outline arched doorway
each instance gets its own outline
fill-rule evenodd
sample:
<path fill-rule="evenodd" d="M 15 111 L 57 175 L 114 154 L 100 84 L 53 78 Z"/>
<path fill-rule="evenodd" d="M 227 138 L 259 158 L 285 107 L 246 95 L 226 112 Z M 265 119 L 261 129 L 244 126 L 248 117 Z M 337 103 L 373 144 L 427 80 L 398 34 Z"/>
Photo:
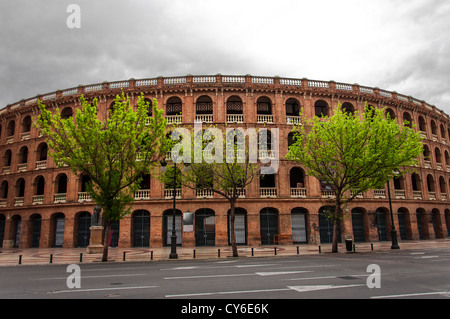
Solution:
<path fill-rule="evenodd" d="M 14 215 L 11 219 L 12 222 L 11 227 L 13 234 L 12 238 L 14 239 L 13 247 L 17 248 L 19 247 L 21 228 L 21 216 L 17 215 Z"/>
<path fill-rule="evenodd" d="M 330 216 L 330 212 L 334 211 L 334 206 L 324 206 L 319 209 L 319 226 L 320 240 L 322 244 L 332 243 L 334 230 L 333 227 L 333 220 Z M 340 221 L 338 221 L 338 242 L 341 242 Z"/>
<path fill-rule="evenodd" d="M 133 227 L 133 247 L 149 247 L 150 237 L 150 213 L 145 210 L 138 210 L 133 213 L 132 217 L 133 223 L 132 221 Z"/>
<path fill-rule="evenodd" d="M 241 208 L 235 208 L 235 230 L 236 244 L 239 245 L 246 245 L 247 243 L 247 212 L 245 209 Z M 230 223 L 231 225 L 230 218 L 231 218 L 230 214 L 230 210 L 228 210 L 228 244 L 231 245 L 231 230 Z"/>
<path fill-rule="evenodd" d="M 30 217 L 31 229 L 32 233 L 31 244 L 31 248 L 39 248 L 40 239 L 41 235 L 41 225 L 42 219 L 41 215 L 37 214 L 35 214 Z"/>
<path fill-rule="evenodd" d="M 215 213 L 212 209 L 204 208 L 196 211 L 195 214 L 195 234 L 196 246 L 215 246 Z"/>
<path fill-rule="evenodd" d="M 63 247 L 64 237 L 65 219 L 65 215 L 62 213 L 58 213 L 53 217 L 54 221 L 54 247 Z"/>
<path fill-rule="evenodd" d="M 88 212 L 81 212 L 78 216 L 78 247 L 79 247 L 83 248 L 88 246 L 90 241 L 90 229 L 89 229 L 91 225 L 91 214 Z"/>
<path fill-rule="evenodd" d="M 294 244 L 307 243 L 307 233 L 306 220 L 308 212 L 305 208 L 295 208 L 291 210 L 292 238 Z"/>
<path fill-rule="evenodd" d="M 428 222 L 425 209 L 421 208 L 417 208 L 416 211 L 416 216 L 418 231 L 420 240 L 429 239 L 428 224 Z"/>
<path fill-rule="evenodd" d="M 3 243 L 5 230 L 6 219 L 4 215 L 0 214 L 0 248 L 3 247 Z"/>
<path fill-rule="evenodd" d="M 173 219 L 173 209 L 168 209 L 170 210 L 166 210 L 163 214 L 164 218 L 163 220 L 164 226 L 163 224 L 164 236 L 164 245 L 166 246 L 170 246 L 171 244 L 172 229 Z M 175 213 L 175 227 L 177 239 L 176 240 L 176 244 L 179 246 L 183 245 L 182 244 L 182 213 L 181 211 L 177 209 Z"/>
<path fill-rule="evenodd" d="M 260 212 L 260 223 L 261 245 L 274 245 L 274 236 L 279 234 L 278 216 L 278 212 L 275 208 L 265 207 Z"/>
<path fill-rule="evenodd" d="M 409 222 L 409 211 L 405 208 L 400 208 L 397 213 L 398 219 L 399 228 L 400 238 L 402 240 L 408 240 L 408 236 L 407 221 Z"/>
<path fill-rule="evenodd" d="M 364 211 L 360 208 L 355 208 L 351 210 L 352 223 L 352 227 L 354 239 L 354 242 L 365 242 L 364 218 Z"/>
<path fill-rule="evenodd" d="M 387 222 L 389 219 L 389 213 L 388 209 L 384 208 L 378 208 L 375 213 L 375 219 L 378 235 L 379 241 L 388 241 Z"/>

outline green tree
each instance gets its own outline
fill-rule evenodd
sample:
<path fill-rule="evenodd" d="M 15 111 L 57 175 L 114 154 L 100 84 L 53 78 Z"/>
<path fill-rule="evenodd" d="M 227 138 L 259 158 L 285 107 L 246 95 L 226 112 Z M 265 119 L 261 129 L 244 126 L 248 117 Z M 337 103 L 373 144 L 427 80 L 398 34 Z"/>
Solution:
<path fill-rule="evenodd" d="M 235 225 L 235 213 L 236 203 L 240 197 L 245 193 L 246 186 L 250 184 L 259 171 L 258 165 L 252 161 L 249 154 L 253 151 L 254 145 L 245 142 L 245 136 L 241 130 L 234 130 L 222 131 L 217 128 L 211 127 L 205 131 L 192 132 L 182 138 L 174 137 L 182 143 L 183 138 L 190 140 L 181 150 L 181 152 L 176 152 L 176 146 L 173 148 L 172 155 L 173 160 L 181 164 L 181 158 L 177 159 L 178 154 L 183 157 L 183 162 L 184 168 L 177 170 L 177 174 L 181 174 L 178 182 L 191 189 L 202 191 L 209 191 L 217 194 L 228 200 L 230 207 L 230 239 L 232 246 L 233 257 L 238 257 L 238 253 L 236 244 Z M 172 169 L 166 173 L 164 177 L 167 184 L 172 185 L 174 178 Z M 191 150 L 186 152 L 187 147 Z M 225 155 L 223 150 L 226 150 Z"/>
<path fill-rule="evenodd" d="M 399 173 L 404 173 L 412 171 L 411 167 L 418 163 L 418 157 L 423 153 L 421 136 L 405 123 L 401 126 L 394 120 L 384 116 L 384 110 L 371 108 L 366 105 L 364 113 L 350 114 L 342 110 L 341 105 L 335 107 L 333 116 L 322 118 L 316 117 L 293 129 L 295 143 L 290 146 L 287 158 L 298 162 L 305 167 L 309 175 L 313 176 L 326 185 L 328 189 L 334 193 L 334 210 L 329 211 L 329 217 L 333 222 L 334 227 L 332 248 L 332 252 L 338 252 L 338 221 L 343 218 L 343 207 L 353 200 L 357 195 L 370 189 L 375 189 L 383 187 L 385 183 Z"/>
<path fill-rule="evenodd" d="M 107 119 L 102 120 L 98 118 L 97 98 L 90 103 L 81 95 L 81 108 L 77 109 L 74 117 L 63 118 L 58 108 L 53 114 L 39 101 L 40 114 L 36 125 L 45 137 L 48 143 L 51 155 L 59 166 L 68 165 L 75 174 L 85 174 L 92 180 L 87 186 L 87 191 L 91 197 L 102 209 L 102 219 L 105 225 L 104 242 L 102 261 L 107 261 L 108 249 L 108 240 L 112 223 L 121 219 L 130 213 L 134 198 L 134 192 L 139 189 L 139 185 L 143 175 L 149 174 L 151 170 L 167 152 L 168 143 L 165 135 L 166 121 L 163 116 L 163 111 L 158 108 L 156 99 L 153 100 L 152 111 L 152 116 L 148 117 L 149 103 L 144 101 L 143 93 L 139 98 L 136 112 L 128 99 L 123 93 L 116 96 L 113 107 L 110 111 Z"/>

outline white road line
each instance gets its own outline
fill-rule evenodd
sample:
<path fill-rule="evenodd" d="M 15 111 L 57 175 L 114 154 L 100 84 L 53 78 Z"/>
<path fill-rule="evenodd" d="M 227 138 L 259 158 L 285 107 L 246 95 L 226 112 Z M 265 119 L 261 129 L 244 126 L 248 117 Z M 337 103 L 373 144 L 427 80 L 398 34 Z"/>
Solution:
<path fill-rule="evenodd" d="M 358 284 L 356 285 L 325 285 L 305 286 L 291 286 L 287 287 L 301 293 L 303 292 L 316 291 L 321 290 L 338 289 L 345 288 L 358 287 L 367 286 L 362 284 Z"/>
<path fill-rule="evenodd" d="M 165 277 L 163 278 L 169 280 L 178 279 L 189 279 L 206 278 L 225 277 L 229 277 L 248 276 L 253 276 L 256 274 L 254 273 L 249 273 L 245 274 L 236 274 L 218 275 L 207 275 L 189 276 L 171 277 Z"/>
<path fill-rule="evenodd" d="M 313 277 L 296 278 L 288 279 L 282 279 L 285 281 L 289 281 L 306 280 L 324 279 L 330 279 L 344 277 L 365 277 L 369 276 L 368 274 L 366 275 L 347 275 L 331 276 Z"/>
<path fill-rule="evenodd" d="M 165 277 L 163 278 L 167 280 L 180 279 L 189 279 L 210 278 L 230 277 L 249 276 L 274 276 L 278 275 L 295 274 L 301 273 L 312 272 L 313 271 L 293 271 L 291 272 L 258 272 L 254 273 L 236 274 L 228 274 L 222 275 L 218 274 L 214 275 L 205 275 L 185 276 L 169 277 Z"/>
<path fill-rule="evenodd" d="M 403 294 L 395 295 L 377 296 L 370 297 L 371 299 L 375 299 L 394 298 L 398 298 L 409 297 L 418 296 L 435 295 L 446 294 L 450 294 L 450 291 L 444 291 L 442 292 L 433 292 L 417 293 Z"/>
<path fill-rule="evenodd" d="M 92 278 L 100 278 L 119 277 L 124 277 L 143 276 L 147 274 L 125 274 L 121 275 L 117 274 L 112 274 L 114 275 L 107 275 L 89 276 L 84 276 L 80 277 L 83 279 Z M 49 280 L 65 280 L 67 279 L 67 275 L 66 277 L 61 277 L 43 278 L 35 278 L 37 279 L 32 278 L 29 280 L 36 280 L 40 281 Z"/>
<path fill-rule="evenodd" d="M 282 288 L 280 289 L 274 289 L 254 290 L 238 291 L 218 292 L 210 292 L 198 293 L 186 294 L 168 295 L 164 296 L 167 298 L 184 297 L 202 296 L 215 295 L 240 294 L 255 293 L 257 293 L 277 292 L 280 291 L 289 291 L 292 289 L 286 288 Z"/>
<path fill-rule="evenodd" d="M 63 290 L 57 291 L 47 292 L 50 293 L 54 294 L 67 293 L 86 292 L 102 291 L 117 290 L 125 290 L 142 289 L 146 289 L 155 288 L 159 286 L 136 286 L 134 287 L 124 287 L 108 288 L 110 287 L 104 288 L 82 289 Z"/>

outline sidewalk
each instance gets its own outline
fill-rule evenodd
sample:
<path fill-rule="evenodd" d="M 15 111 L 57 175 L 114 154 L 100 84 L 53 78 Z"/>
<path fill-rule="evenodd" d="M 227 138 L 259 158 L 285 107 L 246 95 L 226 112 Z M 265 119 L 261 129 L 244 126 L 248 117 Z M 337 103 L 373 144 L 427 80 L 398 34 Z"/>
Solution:
<path fill-rule="evenodd" d="M 58 248 L 41 249 L 33 248 L 28 249 L 0 249 L 0 266 L 46 265 L 53 264 L 74 264 L 96 262 L 101 262 L 101 254 L 87 254 L 86 248 L 72 248 L 68 249 Z M 326 244 L 322 245 L 294 245 L 272 246 L 238 246 L 239 257 L 255 258 L 260 257 L 288 256 L 317 255 L 322 254 L 331 253 L 331 244 Z M 156 247 L 154 248 L 109 248 L 108 261 L 113 262 L 136 262 L 169 260 L 170 247 Z M 232 258 L 232 251 L 230 246 L 224 247 L 177 247 L 178 260 L 213 259 L 221 259 L 226 260 Z M 401 251 L 408 250 L 428 250 L 436 248 L 450 247 L 450 237 L 445 239 L 413 241 L 401 241 L 399 244 Z M 386 253 L 391 252 L 391 242 L 378 242 L 374 243 L 355 243 L 355 253 L 373 253 L 382 252 Z M 346 254 L 345 244 L 339 244 L 339 254 Z"/>

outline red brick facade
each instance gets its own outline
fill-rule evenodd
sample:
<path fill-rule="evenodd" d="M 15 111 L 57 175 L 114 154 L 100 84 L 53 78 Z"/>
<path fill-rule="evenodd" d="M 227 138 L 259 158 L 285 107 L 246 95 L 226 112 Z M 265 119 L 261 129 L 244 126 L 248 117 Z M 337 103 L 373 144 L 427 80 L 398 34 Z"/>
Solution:
<path fill-rule="evenodd" d="M 407 175 L 390 184 L 395 226 L 403 240 L 429 239 L 447 237 L 450 224 L 450 119 L 448 115 L 422 101 L 379 89 L 341 83 L 270 77 L 238 76 L 188 76 L 183 77 L 134 80 L 83 86 L 40 96 L 10 105 L 0 111 L 0 240 L 4 247 L 76 247 L 85 245 L 82 236 L 86 237 L 94 205 L 82 190 L 82 178 L 73 174 L 69 168 L 57 168 L 51 157 L 46 155 L 45 140 L 32 124 L 38 116 L 37 99 L 43 100 L 48 107 L 74 112 L 79 105 L 79 95 L 84 94 L 88 99 L 99 98 L 100 117 L 105 117 L 114 98 L 122 89 L 135 104 L 142 91 L 147 99 L 156 98 L 170 120 L 191 126 L 197 116 L 220 125 L 227 123 L 232 126 L 246 128 L 278 128 L 280 137 L 279 149 L 280 167 L 274 179 L 263 185 L 257 180 L 247 187 L 244 197 L 239 200 L 237 205 L 241 210 L 240 228 L 241 244 L 258 245 L 270 243 L 280 235 L 280 242 L 285 239 L 314 244 L 326 242 L 330 235 L 326 228 L 328 224 L 319 216 L 319 210 L 328 204 L 326 191 L 315 178 L 306 175 L 304 170 L 295 163 L 283 159 L 287 152 L 292 123 L 298 121 L 298 108 L 303 108 L 307 117 L 326 112 L 330 115 L 334 106 L 339 102 L 349 109 L 362 111 L 366 101 L 375 107 L 387 107 L 389 113 L 401 124 L 406 120 L 414 123 L 424 136 L 425 151 L 415 175 Z M 172 203 L 171 192 L 165 192 L 164 185 L 155 178 L 150 178 L 150 188 L 137 195 L 132 214 L 120 221 L 119 232 L 114 234 L 114 243 L 120 247 L 142 246 L 157 247 L 167 244 L 166 222 L 164 212 L 171 212 Z M 194 212 L 194 232 L 182 232 L 182 246 L 211 245 L 228 245 L 227 201 L 215 195 L 211 198 L 198 198 L 194 190 L 182 187 L 177 206 L 180 212 Z M 365 192 L 347 208 L 347 218 L 341 222 L 341 238 L 353 237 L 357 241 L 389 240 L 391 224 L 386 189 Z M 182 115 L 178 115 L 180 104 L 181 100 Z"/>

